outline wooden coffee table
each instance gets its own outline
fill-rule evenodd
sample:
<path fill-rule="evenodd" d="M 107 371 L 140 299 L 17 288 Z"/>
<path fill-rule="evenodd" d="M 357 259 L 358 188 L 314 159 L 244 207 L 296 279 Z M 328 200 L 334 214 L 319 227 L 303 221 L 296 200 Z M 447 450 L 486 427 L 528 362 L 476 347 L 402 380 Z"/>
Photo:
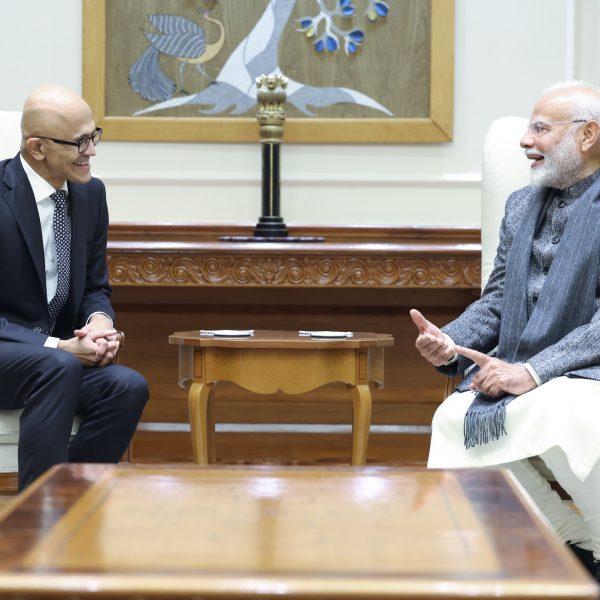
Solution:
<path fill-rule="evenodd" d="M 281 598 L 330 600 L 383 598 L 414 599 L 597 599 L 598 588 L 572 555 L 554 536 L 505 471 L 491 470 L 453 472 L 367 467 L 234 467 L 90 465 L 56 466 L 0 513 L 0 597 L 52 599 L 56 598 L 215 599 Z"/>
<path fill-rule="evenodd" d="M 197 331 L 177 332 L 169 336 L 169 343 L 179 345 L 179 384 L 183 386 L 191 384 L 188 397 L 194 463 L 207 464 L 215 461 L 213 403 L 213 388 L 219 382 L 231 382 L 257 394 L 271 394 L 280 390 L 289 394 L 301 394 L 330 383 L 343 382 L 350 388 L 353 405 L 352 448 L 352 465 L 364 465 L 366 461 L 372 402 L 371 388 L 383 387 L 384 363 L 384 348 L 394 345 L 393 337 L 387 334 L 355 332 L 352 337 L 340 339 L 316 339 L 299 335 L 298 331 L 275 331 L 257 330 L 252 337 L 240 338 L 214 337 L 202 335 Z"/>

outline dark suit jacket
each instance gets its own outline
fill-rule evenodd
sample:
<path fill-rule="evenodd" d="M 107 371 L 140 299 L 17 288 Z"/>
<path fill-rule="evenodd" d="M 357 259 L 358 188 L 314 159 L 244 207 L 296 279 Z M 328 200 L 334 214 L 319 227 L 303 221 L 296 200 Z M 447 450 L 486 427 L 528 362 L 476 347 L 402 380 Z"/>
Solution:
<path fill-rule="evenodd" d="M 40 221 L 32 189 L 18 156 L 0 162 L 0 341 L 25 342 L 42 345 L 48 337 L 43 333 L 48 320 L 44 256 Z M 87 185 L 68 183 L 71 224 L 71 278 L 69 299 L 57 321 L 53 335 L 65 339 L 73 337 L 73 330 L 83 326 L 91 313 L 101 311 L 114 318 L 114 313 L 111 305 L 106 256 L 108 217 L 104 185 L 100 180 L 93 178 Z"/>

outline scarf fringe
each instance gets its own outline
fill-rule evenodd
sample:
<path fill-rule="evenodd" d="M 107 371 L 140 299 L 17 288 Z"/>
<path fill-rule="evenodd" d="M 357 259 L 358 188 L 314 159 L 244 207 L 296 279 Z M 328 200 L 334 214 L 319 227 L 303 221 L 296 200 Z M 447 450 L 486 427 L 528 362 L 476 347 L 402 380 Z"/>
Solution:
<path fill-rule="evenodd" d="M 472 406 L 467 412 L 464 419 L 464 443 L 466 449 L 498 440 L 501 436 L 506 435 L 505 423 L 506 411 L 506 398 L 492 404 Z M 473 403 L 477 402 L 476 398 Z"/>

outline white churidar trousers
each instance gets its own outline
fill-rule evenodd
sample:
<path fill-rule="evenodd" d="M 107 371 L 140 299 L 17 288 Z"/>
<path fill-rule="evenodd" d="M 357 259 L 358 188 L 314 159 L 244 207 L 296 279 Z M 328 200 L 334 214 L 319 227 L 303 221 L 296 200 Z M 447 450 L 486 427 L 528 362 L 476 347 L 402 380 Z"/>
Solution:
<path fill-rule="evenodd" d="M 466 450 L 464 446 L 463 423 L 465 413 L 473 398 L 473 392 L 454 393 L 443 402 L 435 413 L 432 424 L 432 437 L 428 464 L 429 468 L 470 468 L 495 466 L 509 468 L 553 527 L 560 539 L 594 551 L 595 560 L 600 559 L 600 382 L 586 379 L 561 377 L 550 381 L 513 400 L 507 405 L 505 428 L 507 433 L 498 440 Z M 576 512 L 557 495 L 526 458 L 540 456 L 560 484 L 573 499 L 581 514 Z"/>

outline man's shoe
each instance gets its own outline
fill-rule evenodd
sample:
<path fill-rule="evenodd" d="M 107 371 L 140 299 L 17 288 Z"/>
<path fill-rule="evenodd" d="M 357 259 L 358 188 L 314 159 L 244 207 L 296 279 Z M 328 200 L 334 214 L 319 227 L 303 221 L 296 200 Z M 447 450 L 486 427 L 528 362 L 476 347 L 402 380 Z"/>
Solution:
<path fill-rule="evenodd" d="M 592 551 L 584 549 L 574 544 L 568 544 L 568 546 L 577 557 L 581 563 L 591 575 L 595 577 L 600 582 L 600 564 L 595 562 Z"/>

